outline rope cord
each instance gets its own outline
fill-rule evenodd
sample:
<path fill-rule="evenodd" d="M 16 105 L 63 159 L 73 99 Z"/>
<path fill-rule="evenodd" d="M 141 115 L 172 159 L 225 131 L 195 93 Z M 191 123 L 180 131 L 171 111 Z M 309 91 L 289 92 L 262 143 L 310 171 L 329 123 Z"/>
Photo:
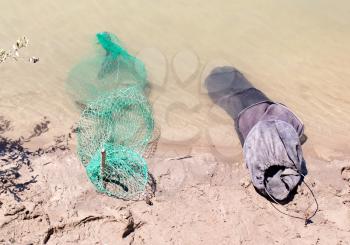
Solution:
<path fill-rule="evenodd" d="M 305 221 L 305 226 L 313 222 L 310 220 L 315 216 L 318 211 L 319 207 L 316 197 L 314 193 L 310 187 L 304 180 L 305 176 L 303 174 L 299 173 L 303 178 L 302 182 L 304 183 L 311 193 L 313 197 L 316 204 L 316 208 L 314 212 L 308 217 L 302 217 L 294 215 L 289 214 L 289 213 L 281 211 L 279 208 L 277 208 L 270 200 L 270 204 L 279 212 L 287 216 Z M 275 203 L 280 205 L 283 206 L 280 202 L 279 202 L 270 194 L 266 188 L 266 184 L 265 186 L 265 190 L 268 195 Z"/>

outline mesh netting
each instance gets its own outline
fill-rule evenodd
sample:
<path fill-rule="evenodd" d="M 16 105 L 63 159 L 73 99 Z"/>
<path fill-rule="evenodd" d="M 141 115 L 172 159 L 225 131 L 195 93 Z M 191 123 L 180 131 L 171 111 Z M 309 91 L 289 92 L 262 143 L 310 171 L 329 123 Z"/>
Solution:
<path fill-rule="evenodd" d="M 144 90 L 147 84 L 147 74 L 143 63 L 138 59 L 127 52 L 121 45 L 117 37 L 107 32 L 103 32 L 96 35 L 98 43 L 99 44 L 94 55 L 87 58 L 73 68 L 69 75 L 67 83 L 67 89 L 77 103 L 84 105 L 110 92 L 123 87 L 137 86 Z"/>
<path fill-rule="evenodd" d="M 145 94 L 145 89 L 147 85 L 147 75 L 143 63 L 135 57 L 130 55 L 120 44 L 119 40 L 112 34 L 104 32 L 96 34 L 100 48 L 94 56 L 83 61 L 73 68 L 68 79 L 67 88 L 77 102 L 83 109 L 78 125 L 78 154 L 81 161 L 86 168 L 87 174 L 92 182 L 100 192 L 125 199 L 132 199 L 144 192 L 148 181 L 147 165 L 143 156 L 149 157 L 150 153 L 154 151 L 159 137 L 155 136 L 155 127 L 151 107 Z"/>
<path fill-rule="evenodd" d="M 137 153 L 127 147 L 121 146 L 116 146 L 112 144 L 104 144 L 105 155 L 105 163 L 101 169 L 101 162 L 104 154 L 98 151 L 94 156 L 86 167 L 87 174 L 91 181 L 96 187 L 98 191 L 103 192 L 109 195 L 116 196 L 120 198 L 131 199 L 144 192 L 147 181 L 148 174 L 147 169 L 147 165 L 144 159 Z"/>
<path fill-rule="evenodd" d="M 78 126 L 79 130 L 78 137 L 78 152 L 83 164 L 86 165 L 97 151 L 102 149 L 104 144 L 108 143 L 116 146 L 121 145 L 129 148 L 141 155 L 147 146 L 152 137 L 154 125 L 151 108 L 145 97 L 139 89 L 134 87 L 117 90 L 100 97 L 96 100 L 88 104 L 81 116 Z"/>

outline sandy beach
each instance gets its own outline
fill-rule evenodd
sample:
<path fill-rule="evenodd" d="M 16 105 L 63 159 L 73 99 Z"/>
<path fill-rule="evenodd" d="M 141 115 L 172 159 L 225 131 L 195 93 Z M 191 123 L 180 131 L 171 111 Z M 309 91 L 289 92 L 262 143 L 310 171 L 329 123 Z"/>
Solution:
<path fill-rule="evenodd" d="M 350 147 L 348 141 L 350 126 L 350 84 L 348 80 L 350 76 L 350 4 L 346 1 L 286 1 L 269 0 L 262 2 L 256 0 L 242 1 L 111 1 L 62 1 L 56 2 L 37 0 L 31 2 L 16 0 L 8 2 L 0 0 L 0 48 L 9 49 L 20 36 L 26 35 L 31 43 L 20 52 L 21 57 L 35 56 L 41 58 L 37 64 L 9 59 L 0 66 L 0 244 L 281 244 L 350 244 Z M 95 33 L 106 30 L 117 35 L 127 49 L 145 62 L 151 87 L 149 98 L 157 124 L 162 131 L 156 154 L 146 162 L 156 182 L 154 197 L 149 201 L 123 201 L 96 192 L 76 154 L 76 126 L 80 113 L 65 88 L 69 72 L 76 64 L 93 53 L 96 48 Z M 257 193 L 250 182 L 248 171 L 243 160 L 242 149 L 230 117 L 209 99 L 203 82 L 211 69 L 220 65 L 234 65 L 258 88 L 265 92 L 269 97 L 288 106 L 303 120 L 308 141 L 302 146 L 309 174 L 305 179 L 315 193 L 320 209 L 310 224 L 305 225 L 303 220 L 293 219 L 278 212 L 269 201 Z M 300 216 L 307 215 L 315 208 L 312 196 L 305 185 L 301 185 L 294 199 L 280 209 Z"/>

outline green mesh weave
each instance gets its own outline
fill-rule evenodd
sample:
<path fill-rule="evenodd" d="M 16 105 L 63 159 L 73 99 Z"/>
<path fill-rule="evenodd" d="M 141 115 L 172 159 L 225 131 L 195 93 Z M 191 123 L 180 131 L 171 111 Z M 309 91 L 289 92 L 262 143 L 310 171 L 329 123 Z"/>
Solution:
<path fill-rule="evenodd" d="M 117 146 L 121 145 L 129 148 L 141 155 L 151 139 L 153 134 L 154 123 L 151 108 L 142 92 L 136 87 L 129 88 L 117 90 L 100 97 L 96 100 L 88 104 L 88 105 L 82 113 L 78 126 L 79 130 L 78 135 L 78 153 L 83 164 L 86 165 L 97 151 L 101 151 L 105 142 Z"/>
<path fill-rule="evenodd" d="M 118 198 L 131 199 L 144 192 L 145 186 L 147 182 L 148 173 L 147 170 L 147 165 L 144 159 L 137 153 L 131 150 L 130 148 L 122 146 L 117 146 L 110 144 L 105 144 L 104 148 L 106 152 L 106 161 L 103 173 L 101 171 L 101 153 L 97 152 L 86 167 L 87 174 L 92 183 L 94 184 L 98 191 L 105 193 L 112 196 L 117 196 Z"/>
<path fill-rule="evenodd" d="M 121 45 L 116 36 L 106 32 L 103 32 L 96 35 L 98 43 L 96 53 L 82 61 L 72 69 L 69 75 L 67 83 L 67 89 L 77 103 L 84 105 L 114 90 L 126 87 L 136 86 L 144 89 L 147 84 L 147 74 L 143 62 L 128 53 Z"/>
<path fill-rule="evenodd" d="M 112 34 L 104 32 L 96 35 L 100 48 L 95 55 L 81 62 L 71 70 L 67 83 L 67 89 L 76 101 L 83 109 L 78 125 L 78 144 L 77 149 L 79 158 L 86 168 L 87 174 L 99 192 L 125 199 L 131 199 L 143 192 L 147 181 L 147 165 L 142 156 L 153 136 L 154 122 L 151 108 L 144 91 L 147 85 L 147 75 L 143 63 L 135 57 L 130 55 L 120 44 L 119 40 Z M 103 165 L 102 154 L 103 149 L 107 154 Z"/>

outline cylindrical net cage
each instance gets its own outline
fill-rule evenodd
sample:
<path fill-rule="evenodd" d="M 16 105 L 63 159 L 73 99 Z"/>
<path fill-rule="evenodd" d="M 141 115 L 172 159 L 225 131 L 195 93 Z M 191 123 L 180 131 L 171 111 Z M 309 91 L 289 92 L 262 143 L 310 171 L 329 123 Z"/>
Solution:
<path fill-rule="evenodd" d="M 154 132 L 155 127 L 151 107 L 145 94 L 145 89 L 148 83 L 146 71 L 142 62 L 127 52 L 121 45 L 116 36 L 106 32 L 96 34 L 100 47 L 96 55 L 84 60 L 72 69 L 67 81 L 67 89 L 81 109 L 83 109 L 78 125 L 77 135 L 78 141 L 77 149 L 78 155 L 87 172 L 89 178 L 98 191 L 117 197 L 125 199 L 132 199 L 138 196 L 145 190 L 148 176 L 147 165 L 143 157 L 149 155 L 150 149 L 155 149 L 154 142 L 155 137 Z"/>

